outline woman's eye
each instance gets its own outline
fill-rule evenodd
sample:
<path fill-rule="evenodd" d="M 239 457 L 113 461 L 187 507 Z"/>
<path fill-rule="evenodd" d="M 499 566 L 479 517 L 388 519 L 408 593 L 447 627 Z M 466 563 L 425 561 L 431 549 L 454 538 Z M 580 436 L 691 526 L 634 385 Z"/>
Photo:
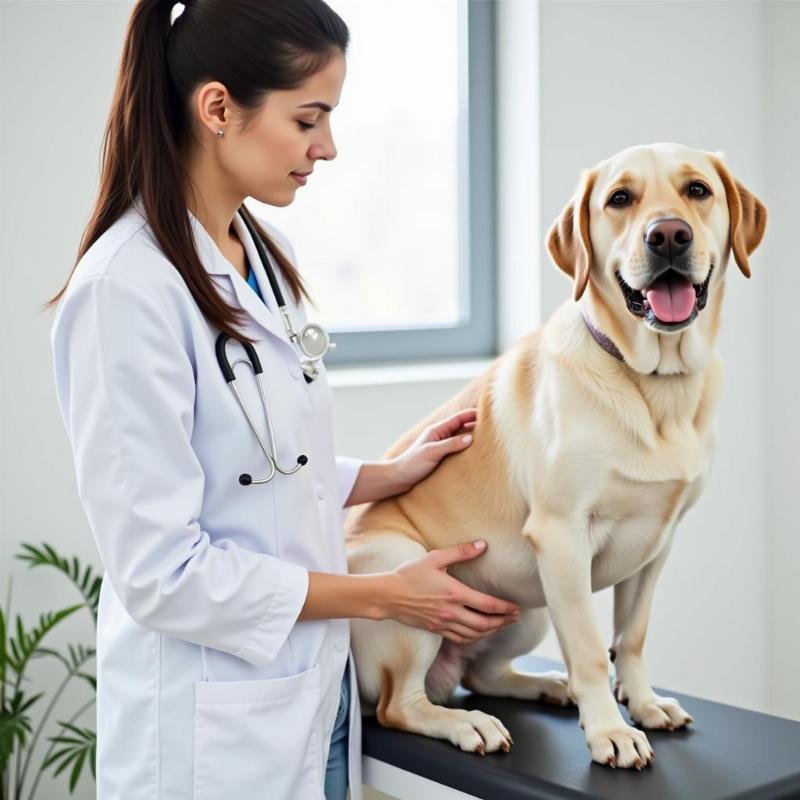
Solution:
<path fill-rule="evenodd" d="M 309 123 L 301 121 L 297 121 L 299 125 L 302 130 L 311 130 L 316 128 L 318 126 L 314 123 Z"/>
<path fill-rule="evenodd" d="M 688 188 L 688 196 L 701 199 L 710 195 L 711 193 L 708 187 L 704 184 L 698 181 L 695 181 L 690 184 Z"/>
<path fill-rule="evenodd" d="M 630 194 L 624 190 L 617 190 L 609 197 L 608 204 L 615 207 L 623 207 L 628 205 L 631 200 Z"/>

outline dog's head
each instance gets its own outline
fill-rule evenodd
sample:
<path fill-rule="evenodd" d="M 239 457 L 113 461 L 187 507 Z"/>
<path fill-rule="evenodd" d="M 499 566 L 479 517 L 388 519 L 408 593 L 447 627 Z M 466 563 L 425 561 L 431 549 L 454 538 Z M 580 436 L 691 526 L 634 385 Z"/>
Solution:
<path fill-rule="evenodd" d="M 762 203 L 729 173 L 720 156 L 674 144 L 657 144 L 629 148 L 584 172 L 576 194 L 553 225 L 548 236 L 548 249 L 558 267 L 574 279 L 574 298 L 590 305 L 590 313 L 633 366 L 639 361 L 643 370 L 652 371 L 653 342 L 661 335 L 687 334 L 699 362 L 703 360 L 700 350 L 709 351 L 717 334 L 724 273 L 731 250 L 741 273 L 750 278 L 749 256 L 760 242 L 766 226 L 766 210 Z"/>

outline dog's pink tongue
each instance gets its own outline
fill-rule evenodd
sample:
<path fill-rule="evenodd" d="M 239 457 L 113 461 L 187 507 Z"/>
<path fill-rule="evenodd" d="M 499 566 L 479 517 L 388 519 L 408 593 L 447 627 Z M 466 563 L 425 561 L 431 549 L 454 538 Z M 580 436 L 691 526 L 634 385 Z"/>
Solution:
<path fill-rule="evenodd" d="M 689 280 L 673 272 L 669 272 L 653 283 L 646 291 L 646 297 L 656 317 L 663 322 L 682 322 L 689 318 L 694 308 L 696 297 L 694 288 Z"/>

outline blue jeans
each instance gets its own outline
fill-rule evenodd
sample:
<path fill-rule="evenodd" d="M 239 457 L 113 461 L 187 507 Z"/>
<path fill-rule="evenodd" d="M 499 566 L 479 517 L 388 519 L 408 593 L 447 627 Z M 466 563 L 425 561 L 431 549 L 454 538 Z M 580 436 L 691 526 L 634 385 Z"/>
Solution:
<path fill-rule="evenodd" d="M 348 786 L 348 744 L 350 691 L 349 686 L 349 663 L 346 665 L 341 685 L 340 700 L 332 735 L 325 777 L 325 800 L 345 800 Z"/>

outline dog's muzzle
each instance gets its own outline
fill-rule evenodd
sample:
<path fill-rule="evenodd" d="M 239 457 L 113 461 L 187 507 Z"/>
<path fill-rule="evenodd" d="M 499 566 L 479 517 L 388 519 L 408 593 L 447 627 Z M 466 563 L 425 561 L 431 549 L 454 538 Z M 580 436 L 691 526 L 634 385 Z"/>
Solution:
<path fill-rule="evenodd" d="M 713 263 L 704 282 L 696 285 L 691 282 L 691 268 L 687 254 L 692 246 L 693 234 L 691 227 L 682 219 L 657 219 L 646 227 L 644 235 L 645 245 L 650 254 L 652 276 L 644 289 L 635 289 L 626 283 L 618 271 L 617 278 L 623 291 L 629 311 L 633 314 L 644 318 L 652 327 L 664 330 L 677 330 L 688 326 L 705 306 L 708 299 L 708 288 L 713 269 Z"/>

